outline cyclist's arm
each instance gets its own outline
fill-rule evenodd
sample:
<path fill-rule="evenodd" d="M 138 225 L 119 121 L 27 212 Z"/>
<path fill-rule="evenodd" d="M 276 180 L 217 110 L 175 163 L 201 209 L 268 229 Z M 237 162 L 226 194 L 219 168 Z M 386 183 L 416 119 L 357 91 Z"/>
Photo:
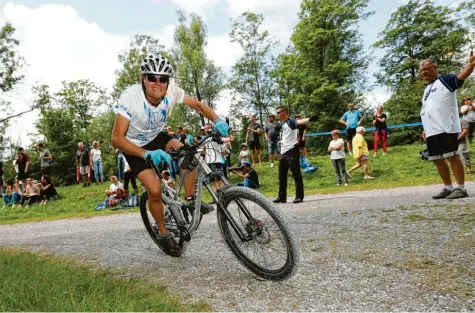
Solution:
<path fill-rule="evenodd" d="M 189 96 L 185 95 L 182 103 L 194 109 L 200 113 L 205 117 L 210 120 L 214 122 L 219 119 L 219 116 L 207 105 L 201 102 L 200 102 L 193 98 Z"/>
<path fill-rule="evenodd" d="M 144 154 L 146 150 L 142 148 L 137 146 L 126 139 L 126 135 L 130 122 L 129 120 L 120 114 L 117 114 L 114 126 L 112 133 L 112 144 L 114 147 L 127 154 L 133 155 L 138 157 L 143 158 Z"/>

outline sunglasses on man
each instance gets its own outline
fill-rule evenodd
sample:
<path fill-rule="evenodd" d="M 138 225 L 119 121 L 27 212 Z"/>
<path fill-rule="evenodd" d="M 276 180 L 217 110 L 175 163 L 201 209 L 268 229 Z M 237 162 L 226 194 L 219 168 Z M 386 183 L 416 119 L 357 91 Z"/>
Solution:
<path fill-rule="evenodd" d="M 167 83 L 169 82 L 169 78 L 168 76 L 164 76 L 152 74 L 147 74 L 146 77 L 148 81 L 154 83 L 158 81 L 163 84 Z"/>

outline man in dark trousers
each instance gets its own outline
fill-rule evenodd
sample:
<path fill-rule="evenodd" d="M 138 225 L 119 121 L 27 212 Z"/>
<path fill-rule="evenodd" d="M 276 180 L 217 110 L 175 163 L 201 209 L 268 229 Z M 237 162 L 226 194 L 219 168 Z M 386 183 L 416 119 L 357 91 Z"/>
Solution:
<path fill-rule="evenodd" d="M 298 125 L 305 125 L 312 121 L 316 120 L 316 116 L 309 118 L 304 118 L 297 120 L 294 118 L 289 118 L 289 113 L 287 107 L 283 106 L 279 106 L 276 111 L 278 118 L 282 121 L 281 132 L 281 155 L 279 163 L 279 193 L 277 198 L 272 202 L 277 203 L 286 203 L 287 199 L 287 174 L 290 167 L 296 186 L 296 196 L 292 203 L 299 203 L 303 201 L 304 197 L 304 190 L 303 181 L 300 169 L 300 152 L 298 144 Z"/>

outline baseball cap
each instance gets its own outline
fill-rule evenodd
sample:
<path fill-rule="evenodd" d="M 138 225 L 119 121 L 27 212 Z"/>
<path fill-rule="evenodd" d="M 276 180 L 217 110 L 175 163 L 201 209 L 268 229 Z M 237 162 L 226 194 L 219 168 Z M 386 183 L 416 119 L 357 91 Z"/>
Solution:
<path fill-rule="evenodd" d="M 365 128 L 361 126 L 360 126 L 356 128 L 356 132 L 358 132 L 356 133 L 365 132 Z"/>

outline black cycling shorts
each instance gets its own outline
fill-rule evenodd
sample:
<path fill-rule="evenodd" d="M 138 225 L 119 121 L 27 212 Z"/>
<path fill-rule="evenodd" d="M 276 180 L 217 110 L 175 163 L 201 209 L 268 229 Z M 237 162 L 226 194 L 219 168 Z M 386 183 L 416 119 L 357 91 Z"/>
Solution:
<path fill-rule="evenodd" d="M 141 148 L 151 151 L 161 149 L 165 151 L 167 143 L 174 138 L 168 134 L 161 131 L 153 140 Z M 130 176 L 137 177 L 140 172 L 149 168 L 143 158 L 123 153 L 131 169 Z"/>

